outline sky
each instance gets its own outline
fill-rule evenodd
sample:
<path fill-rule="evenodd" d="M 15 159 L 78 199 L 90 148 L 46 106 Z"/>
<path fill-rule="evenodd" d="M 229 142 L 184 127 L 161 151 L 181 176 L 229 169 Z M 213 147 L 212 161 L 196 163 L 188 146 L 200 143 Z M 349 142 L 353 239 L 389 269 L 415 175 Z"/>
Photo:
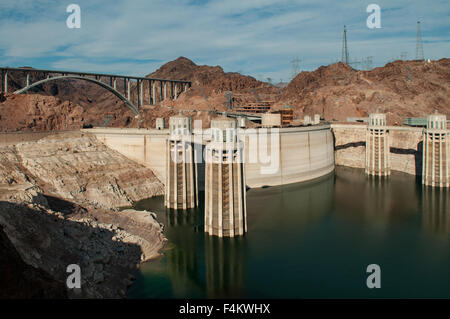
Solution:
<path fill-rule="evenodd" d="M 343 25 L 347 26 L 347 38 L 350 58 L 356 62 L 372 55 L 372 67 L 381 66 L 407 52 L 407 59 L 415 59 L 417 20 L 421 21 L 424 55 L 426 59 L 438 59 L 450 56 L 450 0 L 415 1 L 399 0 L 380 1 L 342 0 L 224 0 L 215 1 L 201 0 L 71 0 L 67 1 L 15 0 L 0 0 L 0 65 L 13 67 L 28 66 L 51 69 L 122 74 L 142 76 L 152 72 L 165 63 L 181 56 L 187 57 L 200 65 L 221 65 L 226 72 L 239 72 L 263 80 L 270 78 L 273 82 L 290 80 L 294 69 L 292 61 L 299 57 L 298 70 L 314 70 L 322 65 L 327 65 L 341 59 Z M 78 4 L 81 9 L 81 28 L 67 28 L 66 21 L 70 14 L 65 11 L 71 3 Z M 367 6 L 373 3 L 381 8 L 381 28 L 367 28 L 366 21 L 370 14 L 366 12 Z M 363 68 L 364 64 L 353 64 L 358 68 Z"/>

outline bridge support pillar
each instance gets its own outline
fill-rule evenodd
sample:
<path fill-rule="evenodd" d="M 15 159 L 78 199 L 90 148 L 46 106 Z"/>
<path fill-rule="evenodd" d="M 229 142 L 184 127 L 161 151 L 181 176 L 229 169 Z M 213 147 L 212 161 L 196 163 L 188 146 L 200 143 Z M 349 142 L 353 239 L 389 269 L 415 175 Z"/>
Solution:
<path fill-rule="evenodd" d="M 136 90 L 137 88 L 136 95 L 137 104 L 137 108 L 139 111 L 140 103 L 140 92 L 141 94 L 140 87 L 140 80 L 138 79 L 136 83 L 137 83 Z"/>
<path fill-rule="evenodd" d="M 117 83 L 116 78 L 114 78 L 113 83 L 113 87 L 116 91 L 117 89 Z"/>
<path fill-rule="evenodd" d="M 30 75 L 28 72 L 26 75 L 26 84 L 25 82 L 26 86 L 27 87 L 28 87 L 30 83 Z"/>
<path fill-rule="evenodd" d="M 8 72 L 5 73 L 4 82 L 4 93 L 7 94 L 8 92 Z"/>
<path fill-rule="evenodd" d="M 166 100 L 167 96 L 167 82 L 164 82 L 164 100 Z"/>
<path fill-rule="evenodd" d="M 152 81 L 148 81 L 148 104 L 152 105 L 153 104 L 152 101 Z"/>
<path fill-rule="evenodd" d="M 2 68 L 1 73 L 1 81 L 0 85 L 1 93 L 5 92 L 4 91 L 4 79 L 5 73 L 4 75 L 4 71 Z"/>
<path fill-rule="evenodd" d="M 156 81 L 154 81 L 152 87 L 153 92 L 151 93 L 153 93 L 152 96 L 152 105 L 155 105 L 156 103 Z"/>
<path fill-rule="evenodd" d="M 176 100 L 178 96 L 178 86 L 176 82 L 175 84 L 175 90 L 173 91 L 175 91 L 174 95 L 174 99 Z"/>
<path fill-rule="evenodd" d="M 141 93 L 140 97 L 141 101 L 141 105 L 144 105 L 144 82 L 142 79 L 141 84 Z"/>
<path fill-rule="evenodd" d="M 130 96 L 131 88 L 130 81 L 128 78 L 127 83 L 127 99 L 130 100 Z"/>

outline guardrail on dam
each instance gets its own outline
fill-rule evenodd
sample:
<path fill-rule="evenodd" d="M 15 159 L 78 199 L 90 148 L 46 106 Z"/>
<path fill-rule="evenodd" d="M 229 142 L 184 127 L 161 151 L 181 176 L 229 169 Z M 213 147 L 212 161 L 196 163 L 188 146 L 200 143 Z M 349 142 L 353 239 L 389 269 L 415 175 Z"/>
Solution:
<path fill-rule="evenodd" d="M 328 174 L 334 170 L 334 143 L 330 125 L 320 125 L 304 127 L 292 127 L 276 129 L 279 135 L 270 130 L 261 128 L 244 130 L 245 134 L 240 133 L 239 137 L 245 146 L 245 172 L 247 186 L 252 188 L 267 186 L 274 186 L 307 181 Z M 106 145 L 131 159 L 151 168 L 161 181 L 165 181 L 166 175 L 166 141 L 169 136 L 169 130 L 117 128 L 95 128 L 82 130 L 94 135 Z M 204 163 L 200 163 L 198 170 L 199 190 L 203 190 L 204 180 Z M 258 138 L 263 131 L 268 133 L 265 139 Z M 255 158 L 255 154 L 265 154 L 264 158 Z"/>

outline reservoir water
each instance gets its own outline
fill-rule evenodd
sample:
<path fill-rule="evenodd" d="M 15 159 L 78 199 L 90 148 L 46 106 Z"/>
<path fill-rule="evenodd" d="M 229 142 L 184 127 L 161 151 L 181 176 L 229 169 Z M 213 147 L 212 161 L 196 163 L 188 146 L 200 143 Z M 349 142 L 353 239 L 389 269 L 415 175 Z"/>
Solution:
<path fill-rule="evenodd" d="M 247 190 L 248 232 L 245 236 L 231 239 L 219 239 L 203 233 L 203 207 L 185 212 L 165 210 L 162 196 L 138 202 L 134 208 L 155 211 L 169 241 L 163 256 L 142 265 L 136 276 L 136 280 L 127 293 L 130 298 L 374 298 L 450 298 L 450 190 L 435 190 L 424 188 L 414 176 L 395 172 L 386 180 L 366 178 L 363 170 L 338 167 L 334 173 L 310 182 L 283 186 Z M 369 289 L 366 284 L 367 268 L 372 263 L 381 267 L 381 289 Z"/>

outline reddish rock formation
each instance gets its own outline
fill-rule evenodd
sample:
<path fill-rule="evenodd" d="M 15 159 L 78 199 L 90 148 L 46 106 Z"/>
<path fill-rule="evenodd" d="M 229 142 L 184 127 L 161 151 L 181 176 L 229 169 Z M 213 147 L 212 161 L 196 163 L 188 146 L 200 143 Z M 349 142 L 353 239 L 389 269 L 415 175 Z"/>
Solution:
<path fill-rule="evenodd" d="M 288 104 L 292 106 L 296 118 L 318 113 L 326 119 L 344 121 L 349 117 L 366 116 L 377 109 L 387 113 L 388 124 L 401 124 L 403 117 L 422 117 L 437 110 L 450 118 L 450 58 L 428 63 L 423 61 L 396 61 L 370 71 L 357 71 L 345 64 L 339 63 L 328 66 L 323 66 L 312 72 L 301 72 L 283 89 L 238 73 L 227 73 L 219 66 L 199 66 L 187 58 L 181 57 L 164 65 L 147 77 L 165 78 L 192 81 L 192 88 L 183 94 L 175 101 L 167 100 L 157 106 L 143 105 L 139 119 L 113 94 L 94 84 L 79 80 L 65 80 L 48 83 L 33 90 L 39 94 L 32 97 L 13 97 L 9 95 L 5 99 L 0 98 L 0 123 L 3 131 L 20 130 L 56 130 L 78 128 L 85 125 L 121 127 L 154 127 L 156 118 L 169 116 L 177 113 L 179 109 L 192 110 L 191 115 L 204 121 L 204 128 L 208 125 L 211 115 L 210 110 L 227 110 L 226 92 L 232 92 L 234 99 L 234 106 L 263 101 L 272 101 L 274 111 Z M 10 89 L 14 90 L 24 81 L 20 72 L 11 75 Z M 132 85 L 131 91 L 132 99 L 136 99 L 136 88 Z M 123 84 L 119 80 L 118 85 L 119 90 L 123 89 Z M 57 98 L 39 95 L 55 95 Z"/>
<path fill-rule="evenodd" d="M 377 110 L 387 113 L 388 124 L 401 124 L 403 117 L 423 117 L 437 110 L 441 113 L 450 115 L 450 59 L 443 59 L 429 63 L 421 61 L 396 61 L 370 71 L 357 71 L 345 64 L 339 63 L 319 68 L 312 72 L 300 72 L 283 91 L 276 108 L 279 108 L 286 104 L 291 105 L 297 118 L 318 113 L 328 120 L 336 120 L 345 121 L 347 117 L 363 117 Z"/>
<path fill-rule="evenodd" d="M 279 92 L 279 89 L 267 83 L 256 80 L 252 77 L 239 74 L 240 73 L 232 72 L 225 73 L 220 66 L 209 66 L 205 65 L 199 66 L 190 60 L 184 57 L 179 58 L 165 64 L 155 72 L 147 75 L 147 77 L 162 78 L 166 78 L 178 80 L 188 80 L 192 82 L 192 89 L 202 89 L 205 94 L 210 95 L 214 93 L 221 93 L 231 91 L 234 93 L 246 93 L 253 94 L 255 89 L 257 93 L 264 94 L 275 94 Z"/>

